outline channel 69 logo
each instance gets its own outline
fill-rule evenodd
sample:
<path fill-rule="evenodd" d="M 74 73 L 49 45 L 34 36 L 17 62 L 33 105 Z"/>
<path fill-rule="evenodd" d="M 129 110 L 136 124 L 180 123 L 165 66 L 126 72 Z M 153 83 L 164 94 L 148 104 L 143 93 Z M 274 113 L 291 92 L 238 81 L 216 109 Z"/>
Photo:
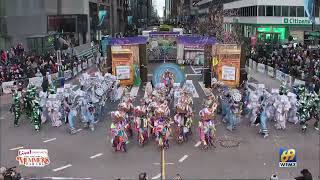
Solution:
<path fill-rule="evenodd" d="M 297 157 L 296 150 L 292 148 L 280 148 L 279 155 L 279 167 L 297 167 Z"/>

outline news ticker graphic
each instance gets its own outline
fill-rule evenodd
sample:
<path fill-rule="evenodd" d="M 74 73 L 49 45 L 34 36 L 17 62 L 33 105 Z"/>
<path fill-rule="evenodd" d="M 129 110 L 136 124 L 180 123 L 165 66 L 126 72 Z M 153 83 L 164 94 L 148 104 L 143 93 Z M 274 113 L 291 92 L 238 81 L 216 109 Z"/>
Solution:
<path fill-rule="evenodd" d="M 296 150 L 294 148 L 290 148 L 282 147 L 284 148 L 280 148 L 279 153 L 279 167 L 297 167 L 297 157 Z"/>
<path fill-rule="evenodd" d="M 48 154 L 48 150 L 46 149 L 19 149 L 18 152 L 16 159 L 19 163 L 19 165 L 22 165 L 28 167 L 43 167 L 50 164 L 50 160 Z"/>

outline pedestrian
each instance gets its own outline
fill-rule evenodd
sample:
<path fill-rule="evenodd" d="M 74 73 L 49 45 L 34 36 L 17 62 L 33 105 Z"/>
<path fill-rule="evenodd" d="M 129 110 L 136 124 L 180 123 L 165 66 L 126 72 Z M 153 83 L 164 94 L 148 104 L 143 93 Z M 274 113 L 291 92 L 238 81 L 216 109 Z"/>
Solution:
<path fill-rule="evenodd" d="M 144 171 L 143 173 L 140 173 L 139 176 L 139 180 L 147 180 L 147 175 Z"/>
<path fill-rule="evenodd" d="M 276 174 L 272 174 L 272 177 L 271 175 L 270 180 L 278 180 L 278 176 Z"/>
<path fill-rule="evenodd" d="M 296 177 L 295 180 L 313 180 L 312 174 L 310 173 L 308 169 L 304 169 L 300 172 L 302 175 L 303 176 Z"/>
<path fill-rule="evenodd" d="M 175 178 L 173 179 L 176 180 L 182 180 L 182 179 L 180 175 L 181 174 L 176 174 Z"/>

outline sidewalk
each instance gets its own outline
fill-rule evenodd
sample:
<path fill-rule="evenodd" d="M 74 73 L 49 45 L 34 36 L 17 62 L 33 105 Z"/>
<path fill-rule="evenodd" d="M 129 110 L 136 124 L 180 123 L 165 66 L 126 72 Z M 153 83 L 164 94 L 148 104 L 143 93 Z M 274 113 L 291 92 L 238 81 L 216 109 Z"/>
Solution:
<path fill-rule="evenodd" d="M 266 88 L 270 89 L 275 88 L 279 89 L 278 88 L 280 87 L 281 83 L 279 80 L 275 79 L 265 75 L 266 74 L 262 74 L 258 72 L 256 72 L 252 70 L 248 70 L 247 73 L 248 71 L 248 76 L 249 82 L 251 78 L 252 79 L 258 82 L 258 83 L 265 84 Z"/>

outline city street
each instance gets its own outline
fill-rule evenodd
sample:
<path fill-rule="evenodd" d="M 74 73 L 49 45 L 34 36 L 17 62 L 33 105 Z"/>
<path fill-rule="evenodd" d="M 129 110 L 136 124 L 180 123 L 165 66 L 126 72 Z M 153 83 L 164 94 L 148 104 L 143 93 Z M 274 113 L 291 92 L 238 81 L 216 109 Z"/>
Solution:
<path fill-rule="evenodd" d="M 108 103 L 103 118 L 96 125 L 96 131 L 92 132 L 83 128 L 81 122 L 77 122 L 78 133 L 70 136 L 66 124 L 58 128 L 51 127 L 51 123 L 47 122 L 39 133 L 35 132 L 28 119 L 23 117 L 20 126 L 15 128 L 13 124 L 13 116 L 9 111 L 11 100 L 11 95 L 3 95 L 1 99 L 0 113 L 1 165 L 9 166 L 18 166 L 16 159 L 18 149 L 26 148 L 37 149 L 48 149 L 50 161 L 48 166 L 41 168 L 30 168 L 19 166 L 18 171 L 27 178 L 42 179 L 60 179 L 84 179 L 109 180 L 118 178 L 125 179 L 137 179 L 139 172 L 147 172 L 149 179 L 159 179 L 161 170 L 160 152 L 155 142 L 151 141 L 144 147 L 139 146 L 136 138 L 131 139 L 127 147 L 128 153 L 114 152 L 110 142 L 109 134 L 110 120 L 110 111 L 116 110 L 117 103 Z M 166 178 L 173 178 L 178 172 L 185 179 L 260 179 L 268 179 L 272 173 L 277 173 L 280 179 L 290 179 L 300 174 L 300 170 L 306 168 L 310 170 L 313 175 L 314 179 L 319 179 L 319 163 L 320 155 L 319 133 L 310 127 L 306 134 L 302 134 L 299 125 L 288 124 L 288 128 L 284 131 L 275 130 L 273 122 L 269 122 L 270 135 L 266 140 L 258 134 L 259 127 L 250 127 L 248 120 L 243 119 L 238 128 L 233 132 L 226 131 L 224 123 L 219 123 L 217 127 L 217 138 L 232 137 L 240 140 L 240 146 L 233 148 L 226 148 L 217 143 L 217 149 L 201 150 L 197 130 L 193 130 L 192 138 L 186 143 L 181 145 L 177 144 L 174 139 L 170 140 L 170 148 L 165 151 Z M 195 111 L 200 112 L 202 101 L 205 97 L 204 91 L 199 84 L 201 77 L 194 68 L 186 67 L 184 71 L 187 75 L 187 79 L 192 81 L 196 89 L 194 96 Z M 279 147 L 288 147 L 296 149 L 297 157 L 297 168 L 279 168 Z M 252 75 L 255 80 L 265 83 L 268 88 L 268 82 L 275 82 L 271 79 L 262 79 L 261 77 Z M 142 86 L 135 93 L 138 99 L 135 103 L 145 94 Z M 157 65 L 151 63 L 149 70 L 149 79 L 152 75 L 152 71 Z M 194 119 L 194 129 L 198 124 L 198 114 Z"/>

